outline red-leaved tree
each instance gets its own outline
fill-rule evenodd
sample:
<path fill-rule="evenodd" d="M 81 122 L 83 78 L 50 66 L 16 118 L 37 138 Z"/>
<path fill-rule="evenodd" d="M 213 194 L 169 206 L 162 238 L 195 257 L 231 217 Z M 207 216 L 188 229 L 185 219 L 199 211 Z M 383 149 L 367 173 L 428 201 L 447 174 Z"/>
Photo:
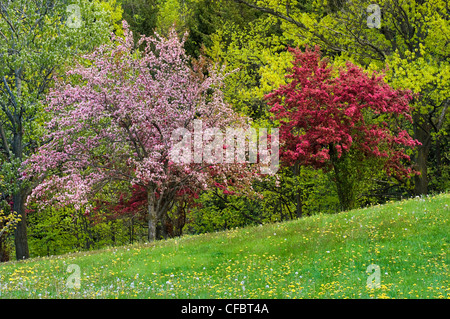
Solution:
<path fill-rule="evenodd" d="M 28 160 L 28 175 L 46 176 L 44 182 L 33 190 L 32 198 L 39 199 L 39 205 L 50 201 L 64 205 L 73 205 L 78 209 L 92 210 L 91 199 L 107 186 L 117 183 L 127 184 L 129 189 L 139 190 L 131 208 L 121 207 L 126 201 L 118 201 L 117 210 L 133 211 L 146 204 L 148 223 L 148 240 L 155 240 L 157 225 L 178 200 L 188 193 L 194 194 L 219 184 L 227 186 L 232 175 L 233 187 L 245 189 L 251 185 L 250 181 L 256 170 L 256 165 L 195 162 L 179 162 L 170 157 L 172 146 L 177 142 L 171 138 L 175 130 L 193 131 L 195 120 L 200 120 L 204 129 L 213 128 L 224 131 L 226 127 L 245 126 L 247 121 L 236 114 L 224 100 L 221 90 L 224 76 L 210 68 L 206 77 L 206 63 L 194 63 L 193 68 L 183 48 L 184 40 L 179 40 L 173 29 L 167 39 L 160 37 L 142 37 L 138 44 L 144 50 L 138 50 L 133 41 L 132 33 L 124 21 L 125 39 L 113 37 L 113 43 L 101 46 L 68 71 L 66 79 L 57 79 L 56 84 L 49 94 L 47 110 L 54 115 L 47 127 L 49 143 L 42 146 L 37 154 Z"/>
<path fill-rule="evenodd" d="M 369 75 L 361 68 L 349 63 L 343 68 L 337 68 L 321 57 L 320 51 L 317 46 L 315 50 L 307 49 L 304 53 L 299 49 L 289 49 L 294 57 L 293 66 L 287 76 L 288 84 L 281 86 L 266 96 L 274 117 L 280 124 L 281 158 L 284 163 L 290 165 L 308 165 L 326 170 L 333 170 L 338 194 L 342 209 L 350 209 L 355 207 L 356 195 L 353 188 L 355 178 L 359 178 L 358 171 L 352 169 L 365 162 L 375 160 L 386 173 L 399 179 L 404 179 L 414 173 L 411 168 L 404 166 L 411 160 L 405 151 L 407 147 L 414 147 L 419 144 L 404 130 L 393 124 L 402 119 L 411 120 L 409 102 L 412 97 L 409 91 L 392 89 L 383 79 L 383 75 Z"/>

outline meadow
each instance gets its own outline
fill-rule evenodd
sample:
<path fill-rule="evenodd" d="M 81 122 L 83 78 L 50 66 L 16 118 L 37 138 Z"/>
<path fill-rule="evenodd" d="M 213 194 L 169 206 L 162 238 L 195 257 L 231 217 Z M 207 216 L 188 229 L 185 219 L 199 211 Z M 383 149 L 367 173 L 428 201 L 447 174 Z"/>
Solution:
<path fill-rule="evenodd" d="M 422 197 L 328 215 L 321 214 L 287 222 L 240 228 L 229 231 L 187 236 L 151 243 L 143 243 L 120 247 L 112 247 L 101 250 L 38 258 L 0 264 L 0 298 L 361 298 L 450 298 L 449 270 L 448 266 L 450 194 Z M 368 265 L 379 267 L 379 286 L 370 287 L 367 279 L 374 276 Z"/>

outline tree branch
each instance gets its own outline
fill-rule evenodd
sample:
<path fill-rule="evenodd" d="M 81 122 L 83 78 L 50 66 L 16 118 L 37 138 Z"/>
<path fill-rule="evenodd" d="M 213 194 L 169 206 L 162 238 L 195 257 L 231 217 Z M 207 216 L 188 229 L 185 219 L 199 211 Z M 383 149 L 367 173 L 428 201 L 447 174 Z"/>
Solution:
<path fill-rule="evenodd" d="M 10 151 L 6 137 L 3 127 L 2 123 L 0 121 L 0 134 L 3 150 L 4 148 L 4 153 L 5 153 L 7 157 L 9 157 Z"/>
<path fill-rule="evenodd" d="M 11 127 L 14 131 L 16 126 L 14 119 L 11 113 L 8 109 L 5 104 L 3 104 L 0 100 L 0 104 L 4 113 L 5 113 L 9 120 L 11 124 Z"/>
<path fill-rule="evenodd" d="M 15 96 L 11 90 L 6 80 L 6 78 L 4 75 L 2 78 L 3 82 L 8 94 L 10 95 L 10 100 L 16 109 L 17 105 L 17 102 L 15 98 Z"/>
<path fill-rule="evenodd" d="M 319 34 L 315 32 L 309 28 L 304 24 L 294 19 L 289 15 L 287 16 L 273 9 L 265 7 L 261 7 L 243 0 L 230 0 L 237 3 L 242 4 L 262 12 L 267 13 L 274 16 L 293 24 L 303 30 L 311 34 L 319 39 L 324 43 L 330 48 L 336 51 L 342 51 L 342 48 L 337 48 L 330 43 L 324 36 Z"/>

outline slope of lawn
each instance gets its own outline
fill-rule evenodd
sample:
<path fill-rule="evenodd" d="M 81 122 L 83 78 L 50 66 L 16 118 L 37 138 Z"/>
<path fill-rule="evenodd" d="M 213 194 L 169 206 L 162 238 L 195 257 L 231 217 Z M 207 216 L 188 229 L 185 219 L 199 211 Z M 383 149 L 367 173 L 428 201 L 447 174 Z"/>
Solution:
<path fill-rule="evenodd" d="M 330 215 L 318 215 L 293 221 L 193 236 L 186 236 L 150 244 L 143 244 L 0 264 L 0 298 L 450 298 L 448 258 L 450 222 L 450 193 L 430 197 L 418 198 Z M 371 263 L 379 267 L 380 287 L 367 287 L 367 280 L 372 273 L 366 270 Z M 66 271 L 71 263 L 79 266 L 80 288 L 73 287 L 77 273 Z"/>

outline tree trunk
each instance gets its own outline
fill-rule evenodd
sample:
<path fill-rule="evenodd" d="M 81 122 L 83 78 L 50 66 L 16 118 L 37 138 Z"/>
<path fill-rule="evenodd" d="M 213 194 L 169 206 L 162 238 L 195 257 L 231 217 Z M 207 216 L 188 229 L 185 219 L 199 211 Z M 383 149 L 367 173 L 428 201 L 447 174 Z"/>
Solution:
<path fill-rule="evenodd" d="M 441 139 L 439 134 L 436 138 L 436 151 L 435 155 L 436 159 L 436 176 L 439 181 L 442 176 L 441 165 L 442 165 L 441 156 L 442 158 L 441 151 Z"/>
<path fill-rule="evenodd" d="M 354 182 L 351 175 L 348 170 L 346 166 L 352 164 L 347 162 L 348 158 L 347 160 L 345 153 L 339 159 L 334 145 L 329 145 L 329 152 L 333 167 L 334 171 L 336 187 L 341 208 L 344 211 L 354 209 L 356 206 L 356 202 L 354 186 Z"/>
<path fill-rule="evenodd" d="M 427 163 L 431 143 L 430 128 L 431 130 L 429 123 L 425 120 L 423 120 L 421 114 L 417 113 L 413 115 L 414 127 L 414 138 L 418 140 L 421 144 L 418 148 L 417 156 L 415 158 L 415 162 L 417 166 L 417 169 L 420 173 L 420 175 L 415 175 L 414 180 L 414 192 L 416 196 L 420 195 L 424 195 L 428 193 Z"/>
<path fill-rule="evenodd" d="M 156 228 L 158 220 L 157 219 L 157 214 L 155 205 L 156 203 L 155 194 L 153 189 L 149 189 L 148 194 L 148 241 L 151 242 L 156 240 Z"/>
<path fill-rule="evenodd" d="M 29 258 L 29 251 L 27 237 L 27 227 L 25 209 L 25 203 L 29 192 L 23 185 L 21 181 L 17 181 L 18 185 L 18 190 L 13 196 L 13 211 L 20 215 L 21 221 L 17 225 L 15 231 L 15 239 L 16 259 L 20 260 Z M 17 121 L 16 125 L 17 125 L 16 131 L 13 136 L 12 152 L 13 152 L 15 158 L 22 161 L 23 157 L 23 134 L 21 122 Z"/>
<path fill-rule="evenodd" d="M 341 208 L 344 211 L 350 210 L 355 208 L 356 204 L 351 183 L 349 183 L 345 179 L 345 177 L 341 176 L 336 173 L 336 168 L 335 166 L 335 171 L 336 183 L 337 191 Z"/>
<path fill-rule="evenodd" d="M 17 225 L 15 231 L 15 239 L 16 259 L 20 260 L 29 258 L 29 251 L 27 237 L 27 229 L 25 209 L 26 193 L 23 189 L 17 194 L 13 195 L 13 210 L 20 215 L 21 221 Z"/>
<path fill-rule="evenodd" d="M 414 187 L 414 191 L 415 195 L 426 195 L 428 192 L 428 188 L 427 165 L 427 160 L 429 152 L 429 147 L 425 147 L 419 146 L 418 152 L 416 160 L 417 168 L 421 175 L 415 175 L 414 182 L 415 180 Z"/>

